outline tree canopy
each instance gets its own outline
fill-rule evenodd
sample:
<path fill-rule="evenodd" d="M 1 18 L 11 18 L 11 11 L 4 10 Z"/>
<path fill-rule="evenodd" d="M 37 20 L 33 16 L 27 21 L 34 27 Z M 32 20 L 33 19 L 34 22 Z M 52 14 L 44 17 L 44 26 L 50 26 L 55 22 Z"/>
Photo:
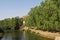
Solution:
<path fill-rule="evenodd" d="M 0 28 L 5 29 L 5 30 L 8 29 L 13 29 L 14 31 L 14 29 L 18 30 L 23 24 L 23 20 L 21 18 L 17 17 L 13 18 L 7 18 L 3 20 L 0 20 Z"/>
<path fill-rule="evenodd" d="M 35 27 L 39 28 L 43 30 L 52 31 L 60 31 L 60 0 L 46 0 L 44 1 L 39 4 L 42 4 L 33 8 L 32 7 L 28 14 L 28 17 L 27 15 L 25 22 L 26 20 L 26 26 L 35 26 L 33 27 L 37 26 Z"/>

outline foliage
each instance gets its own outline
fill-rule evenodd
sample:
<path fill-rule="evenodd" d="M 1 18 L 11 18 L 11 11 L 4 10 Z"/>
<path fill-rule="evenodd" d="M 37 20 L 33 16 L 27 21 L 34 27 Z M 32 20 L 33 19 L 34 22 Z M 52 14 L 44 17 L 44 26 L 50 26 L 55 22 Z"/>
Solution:
<path fill-rule="evenodd" d="M 43 30 L 52 31 L 60 31 L 60 0 L 46 0 L 40 3 L 42 4 L 33 8 L 32 7 L 29 13 L 28 12 L 28 17 L 27 15 L 25 22 L 26 20 L 26 26 L 30 25 L 28 26 L 35 26 L 33 27 L 37 26 L 35 27 L 39 28 Z"/>
<path fill-rule="evenodd" d="M 3 20 L 0 20 L 0 28 L 2 28 L 4 30 L 8 30 L 13 29 L 13 31 L 16 27 L 17 28 L 19 29 L 23 24 L 23 20 L 21 18 L 17 17 L 13 18 L 7 18 Z"/>

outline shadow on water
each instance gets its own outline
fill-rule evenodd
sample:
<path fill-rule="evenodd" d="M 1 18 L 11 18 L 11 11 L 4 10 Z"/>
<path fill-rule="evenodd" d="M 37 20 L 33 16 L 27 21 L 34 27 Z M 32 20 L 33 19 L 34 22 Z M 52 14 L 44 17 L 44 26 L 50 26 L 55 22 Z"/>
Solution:
<path fill-rule="evenodd" d="M 4 32 L 2 28 L 0 28 L 0 40 L 3 38 L 4 34 Z"/>

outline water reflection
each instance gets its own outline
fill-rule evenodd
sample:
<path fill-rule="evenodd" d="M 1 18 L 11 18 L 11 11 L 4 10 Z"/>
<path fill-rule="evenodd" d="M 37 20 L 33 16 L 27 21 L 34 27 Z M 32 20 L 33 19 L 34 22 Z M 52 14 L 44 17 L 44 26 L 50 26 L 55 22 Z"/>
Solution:
<path fill-rule="evenodd" d="M 41 37 L 34 32 L 32 32 L 28 30 L 27 32 L 26 30 L 26 40 L 52 40 L 54 39 L 50 39 L 42 37 Z"/>
<path fill-rule="evenodd" d="M 25 33 L 25 31 L 23 31 L 23 36 L 22 34 L 21 40 L 26 40 Z"/>
<path fill-rule="evenodd" d="M 21 40 L 22 32 L 18 31 L 14 31 L 16 32 L 9 33 L 5 33 L 4 37 L 2 37 L 4 38 L 0 40 Z"/>
<path fill-rule="evenodd" d="M 15 31 L 14 33 L 14 37 L 12 37 L 12 40 L 21 40 L 22 32 L 18 31 Z"/>
<path fill-rule="evenodd" d="M 4 32 L 2 28 L 0 28 L 0 40 L 3 38 L 4 34 Z"/>
<path fill-rule="evenodd" d="M 3 38 L 4 34 L 5 33 L 0 33 L 0 40 Z"/>
<path fill-rule="evenodd" d="M 52 40 L 50 39 L 44 38 L 37 35 L 33 32 L 32 34 L 30 31 L 25 31 L 27 32 L 23 31 L 25 32 L 21 31 L 14 31 L 16 32 L 7 33 L 6 32 L 3 38 L 3 39 L 0 40 Z"/>

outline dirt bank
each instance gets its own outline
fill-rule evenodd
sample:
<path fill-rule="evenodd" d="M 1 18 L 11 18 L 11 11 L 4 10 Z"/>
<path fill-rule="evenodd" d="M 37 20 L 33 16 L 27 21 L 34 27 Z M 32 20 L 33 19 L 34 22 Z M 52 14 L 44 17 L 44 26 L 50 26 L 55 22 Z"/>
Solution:
<path fill-rule="evenodd" d="M 58 33 L 53 33 L 45 31 L 32 29 L 27 27 L 22 28 L 25 30 L 29 30 L 28 29 L 32 31 L 30 32 L 34 32 L 40 35 L 40 36 L 52 39 L 55 39 L 56 37 L 60 37 L 60 34 Z"/>

